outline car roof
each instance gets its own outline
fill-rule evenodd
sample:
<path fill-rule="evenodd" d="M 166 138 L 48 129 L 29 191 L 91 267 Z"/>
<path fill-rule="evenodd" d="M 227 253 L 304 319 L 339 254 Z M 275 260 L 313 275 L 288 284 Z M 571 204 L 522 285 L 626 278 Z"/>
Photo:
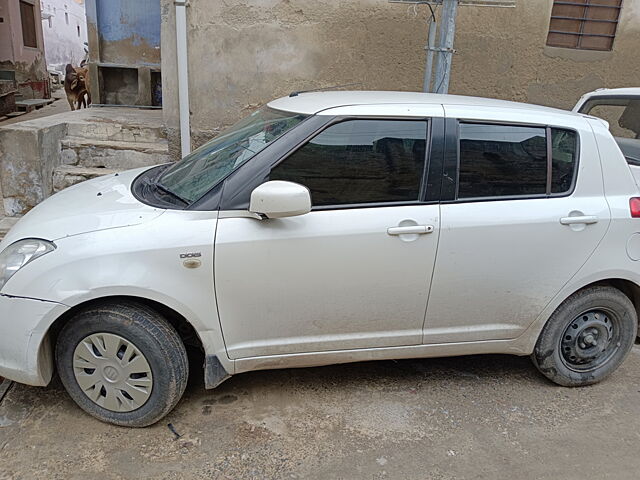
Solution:
<path fill-rule="evenodd" d="M 626 88 L 612 88 L 608 89 L 604 88 L 589 92 L 582 97 L 587 97 L 607 96 L 612 95 L 621 96 L 625 95 L 634 96 L 640 96 L 640 87 L 630 87 Z"/>
<path fill-rule="evenodd" d="M 602 88 L 584 94 L 579 100 L 572 110 L 577 113 L 584 105 L 588 101 L 593 99 L 618 97 L 623 98 L 627 97 L 632 98 L 636 97 L 640 98 L 640 87 L 629 87 L 625 88 L 618 88 L 608 89 Z"/>
<path fill-rule="evenodd" d="M 316 114 L 328 109 L 339 107 L 369 105 L 439 105 L 474 106 L 507 108 L 560 114 L 569 114 L 569 111 L 536 105 L 488 98 L 416 92 L 386 91 L 333 91 L 329 92 L 313 92 L 294 94 L 274 100 L 268 103 L 269 107 L 279 110 L 309 115 Z"/>

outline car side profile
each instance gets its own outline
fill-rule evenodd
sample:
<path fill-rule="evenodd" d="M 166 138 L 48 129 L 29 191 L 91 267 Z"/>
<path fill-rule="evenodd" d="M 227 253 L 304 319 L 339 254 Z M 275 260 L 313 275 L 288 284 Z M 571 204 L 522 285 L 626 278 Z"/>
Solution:
<path fill-rule="evenodd" d="M 489 99 L 404 92 L 305 92 L 274 100 L 176 163 L 109 175 L 73 186 L 44 201 L 21 219 L 0 245 L 0 375 L 30 385 L 45 386 L 56 370 L 71 397 L 89 414 L 117 425 L 146 426 L 158 421 L 179 402 L 189 373 L 186 345 L 203 351 L 205 387 L 214 388 L 232 375 L 254 370 L 303 367 L 381 359 L 421 358 L 491 353 L 530 355 L 541 373 L 560 386 L 583 386 L 603 380 L 622 363 L 636 339 L 640 296 L 640 193 L 624 156 L 602 119 L 544 107 Z"/>

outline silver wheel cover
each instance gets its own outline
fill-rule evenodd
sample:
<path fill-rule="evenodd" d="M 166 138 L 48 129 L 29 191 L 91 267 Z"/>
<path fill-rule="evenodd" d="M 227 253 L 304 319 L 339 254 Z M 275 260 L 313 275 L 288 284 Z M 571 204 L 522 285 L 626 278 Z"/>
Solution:
<path fill-rule="evenodd" d="M 84 338 L 77 346 L 73 355 L 73 368 L 76 381 L 81 389 L 91 401 L 103 408 L 115 412 L 130 412 L 143 406 L 148 400 L 151 394 L 153 386 L 153 376 L 148 362 L 144 356 L 134 344 L 120 336 L 109 333 L 95 333 Z"/>

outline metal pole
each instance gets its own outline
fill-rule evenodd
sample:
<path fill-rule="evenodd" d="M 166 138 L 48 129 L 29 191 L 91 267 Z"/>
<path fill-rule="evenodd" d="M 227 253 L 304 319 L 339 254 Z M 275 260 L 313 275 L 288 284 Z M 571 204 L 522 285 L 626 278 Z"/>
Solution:
<path fill-rule="evenodd" d="M 176 36 L 177 60 L 178 91 L 179 115 L 181 147 L 182 158 L 191 152 L 190 125 L 189 84 L 188 77 L 187 36 L 186 0 L 175 0 Z"/>
<path fill-rule="evenodd" d="M 443 0 L 442 15 L 440 28 L 439 49 L 440 50 L 434 83 L 434 93 L 448 93 L 449 84 L 456 24 L 456 17 L 458 4 L 458 0 Z"/>
<path fill-rule="evenodd" d="M 428 30 L 428 39 L 427 52 L 426 67 L 424 76 L 423 89 L 424 92 L 431 92 L 431 83 L 433 72 L 433 63 L 435 42 L 436 38 L 437 26 L 434 16 L 431 16 L 430 18 Z"/>

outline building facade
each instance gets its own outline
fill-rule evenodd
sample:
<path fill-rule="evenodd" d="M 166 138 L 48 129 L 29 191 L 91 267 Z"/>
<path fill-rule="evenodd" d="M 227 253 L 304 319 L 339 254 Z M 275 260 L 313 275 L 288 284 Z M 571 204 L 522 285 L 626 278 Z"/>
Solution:
<path fill-rule="evenodd" d="M 383 0 L 357 0 L 346 2 L 330 0 L 230 0 L 226 2 L 190 0 L 187 10 L 189 84 L 192 142 L 195 147 L 222 128 L 270 99 L 298 90 L 354 83 L 354 89 L 421 90 L 425 63 L 426 26 L 429 13 L 428 7 L 393 3 Z M 456 38 L 449 93 L 483 96 L 570 108 L 584 92 L 601 87 L 639 86 L 640 0 L 597 0 L 589 3 L 602 5 L 589 9 L 587 0 L 556 2 L 552 0 L 514 0 L 504 8 L 461 5 L 458 9 Z M 176 58 L 175 13 L 173 0 L 162 0 L 162 70 L 164 90 L 164 113 L 172 145 L 178 145 L 179 112 Z"/>
<path fill-rule="evenodd" d="M 49 98 L 50 94 L 44 49 L 44 41 L 41 20 L 40 0 L 0 0 L 0 80 L 6 82 L 12 82 L 19 95 L 26 99 L 41 98 Z"/>
<path fill-rule="evenodd" d="M 49 69 L 64 73 L 65 64 L 79 65 L 85 56 L 85 43 L 87 39 L 87 33 L 84 0 L 40 0 L 42 9 L 42 26 L 44 37 L 46 61 Z"/>

